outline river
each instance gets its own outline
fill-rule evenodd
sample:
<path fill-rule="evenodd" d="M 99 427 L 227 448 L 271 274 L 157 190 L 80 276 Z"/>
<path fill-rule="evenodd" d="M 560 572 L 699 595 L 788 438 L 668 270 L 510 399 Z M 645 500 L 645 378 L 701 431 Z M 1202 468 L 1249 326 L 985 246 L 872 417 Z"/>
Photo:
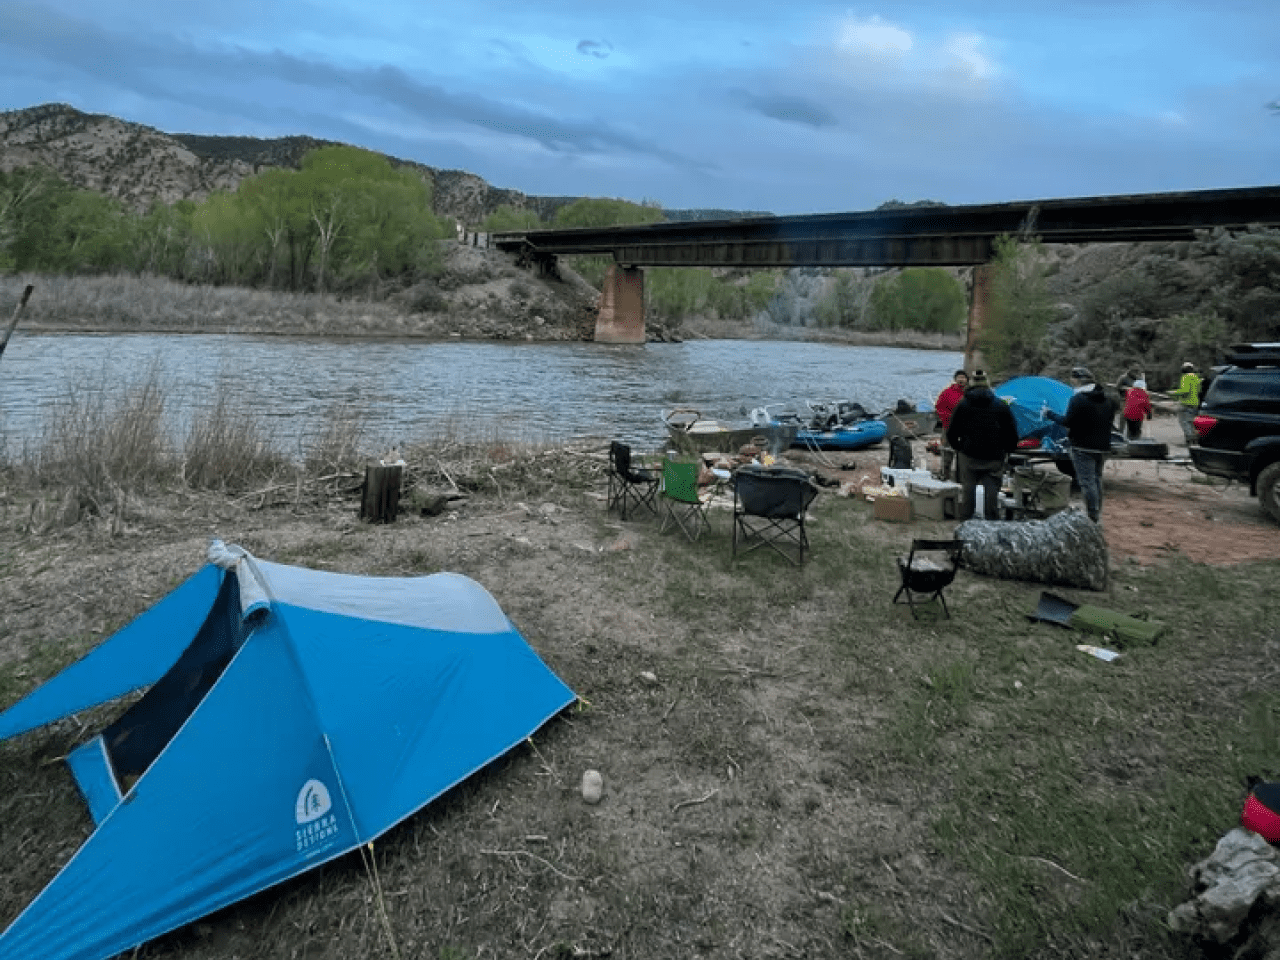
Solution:
<path fill-rule="evenodd" d="M 644 449 L 663 442 L 662 410 L 687 405 L 709 416 L 731 417 L 765 403 L 802 400 L 852 399 L 877 412 L 902 399 L 927 407 L 962 363 L 961 353 L 779 341 L 707 340 L 625 346 L 579 343 L 344 341 L 224 335 L 16 334 L 0 360 L 0 437 L 10 449 L 41 439 L 50 412 L 74 390 L 112 397 L 155 372 L 165 389 L 166 411 L 178 434 L 192 410 L 213 404 L 220 390 L 233 385 L 236 399 L 260 414 L 284 452 L 296 451 L 339 404 L 361 411 L 373 449 L 447 435 L 540 442 L 592 437 L 625 439 Z"/>

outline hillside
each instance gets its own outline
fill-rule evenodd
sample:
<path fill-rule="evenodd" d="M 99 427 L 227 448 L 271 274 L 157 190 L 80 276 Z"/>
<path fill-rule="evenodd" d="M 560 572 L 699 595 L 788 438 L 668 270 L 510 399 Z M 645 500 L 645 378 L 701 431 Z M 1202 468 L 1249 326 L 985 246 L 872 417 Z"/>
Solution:
<path fill-rule="evenodd" d="M 215 190 L 234 190 L 241 180 L 270 167 L 297 168 L 308 151 L 335 143 L 302 135 L 271 139 L 175 133 L 171 134 L 109 116 L 85 113 L 65 104 L 50 104 L 0 113 L 0 171 L 32 166 L 47 167 L 75 186 L 108 194 L 141 211 L 158 201 L 167 204 L 184 199 L 199 201 Z M 432 185 L 436 213 L 473 226 L 503 204 L 532 210 L 543 220 L 550 220 L 558 209 L 580 198 L 535 196 L 490 185 L 479 176 L 464 171 L 443 169 L 389 156 L 391 163 L 415 170 Z M 763 214 L 758 211 L 696 210 L 665 210 L 668 220 L 696 220 Z"/>

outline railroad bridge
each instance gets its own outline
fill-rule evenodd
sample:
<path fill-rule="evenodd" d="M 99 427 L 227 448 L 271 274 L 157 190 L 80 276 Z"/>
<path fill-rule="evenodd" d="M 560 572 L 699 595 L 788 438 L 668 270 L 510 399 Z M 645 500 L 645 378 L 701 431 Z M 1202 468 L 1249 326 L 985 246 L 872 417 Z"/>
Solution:
<path fill-rule="evenodd" d="M 1199 229 L 1280 226 L 1280 186 L 1011 202 L 985 205 L 904 207 L 860 212 L 649 224 L 603 228 L 552 229 L 492 234 L 490 243 L 546 270 L 554 270 L 558 255 L 608 255 L 613 258 L 604 283 L 594 339 L 611 343 L 645 342 L 643 268 L 657 266 L 711 266 L 743 268 L 973 266 L 966 357 L 973 357 L 975 339 L 987 310 L 992 256 L 996 239 L 1003 235 L 1038 239 L 1045 243 L 1097 243 L 1192 240 Z"/>

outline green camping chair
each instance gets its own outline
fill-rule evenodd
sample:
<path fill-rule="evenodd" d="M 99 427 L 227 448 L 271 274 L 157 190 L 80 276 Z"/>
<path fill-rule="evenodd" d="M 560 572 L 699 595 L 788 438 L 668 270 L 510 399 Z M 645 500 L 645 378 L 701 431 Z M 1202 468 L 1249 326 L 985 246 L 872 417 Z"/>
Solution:
<path fill-rule="evenodd" d="M 703 531 L 711 529 L 707 513 L 711 495 L 709 491 L 704 493 L 699 490 L 698 479 L 700 464 L 696 461 L 683 461 L 667 459 L 663 462 L 661 491 L 661 498 L 665 507 L 659 532 L 664 532 L 671 523 L 678 525 L 690 541 L 697 540 Z"/>

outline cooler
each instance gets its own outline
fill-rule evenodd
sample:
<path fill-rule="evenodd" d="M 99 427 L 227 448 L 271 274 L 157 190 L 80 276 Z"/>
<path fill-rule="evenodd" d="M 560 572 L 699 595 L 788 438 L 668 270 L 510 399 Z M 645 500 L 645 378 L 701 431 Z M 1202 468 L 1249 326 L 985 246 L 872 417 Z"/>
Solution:
<path fill-rule="evenodd" d="M 946 520 L 955 519 L 958 514 L 961 486 L 957 483 L 936 480 L 931 478 L 911 479 L 909 487 L 913 513 L 918 518 L 938 520 Z"/>
<path fill-rule="evenodd" d="M 932 479 L 933 475 L 930 470 L 922 469 L 880 467 L 881 482 L 882 486 L 906 488 L 913 482 Z"/>

